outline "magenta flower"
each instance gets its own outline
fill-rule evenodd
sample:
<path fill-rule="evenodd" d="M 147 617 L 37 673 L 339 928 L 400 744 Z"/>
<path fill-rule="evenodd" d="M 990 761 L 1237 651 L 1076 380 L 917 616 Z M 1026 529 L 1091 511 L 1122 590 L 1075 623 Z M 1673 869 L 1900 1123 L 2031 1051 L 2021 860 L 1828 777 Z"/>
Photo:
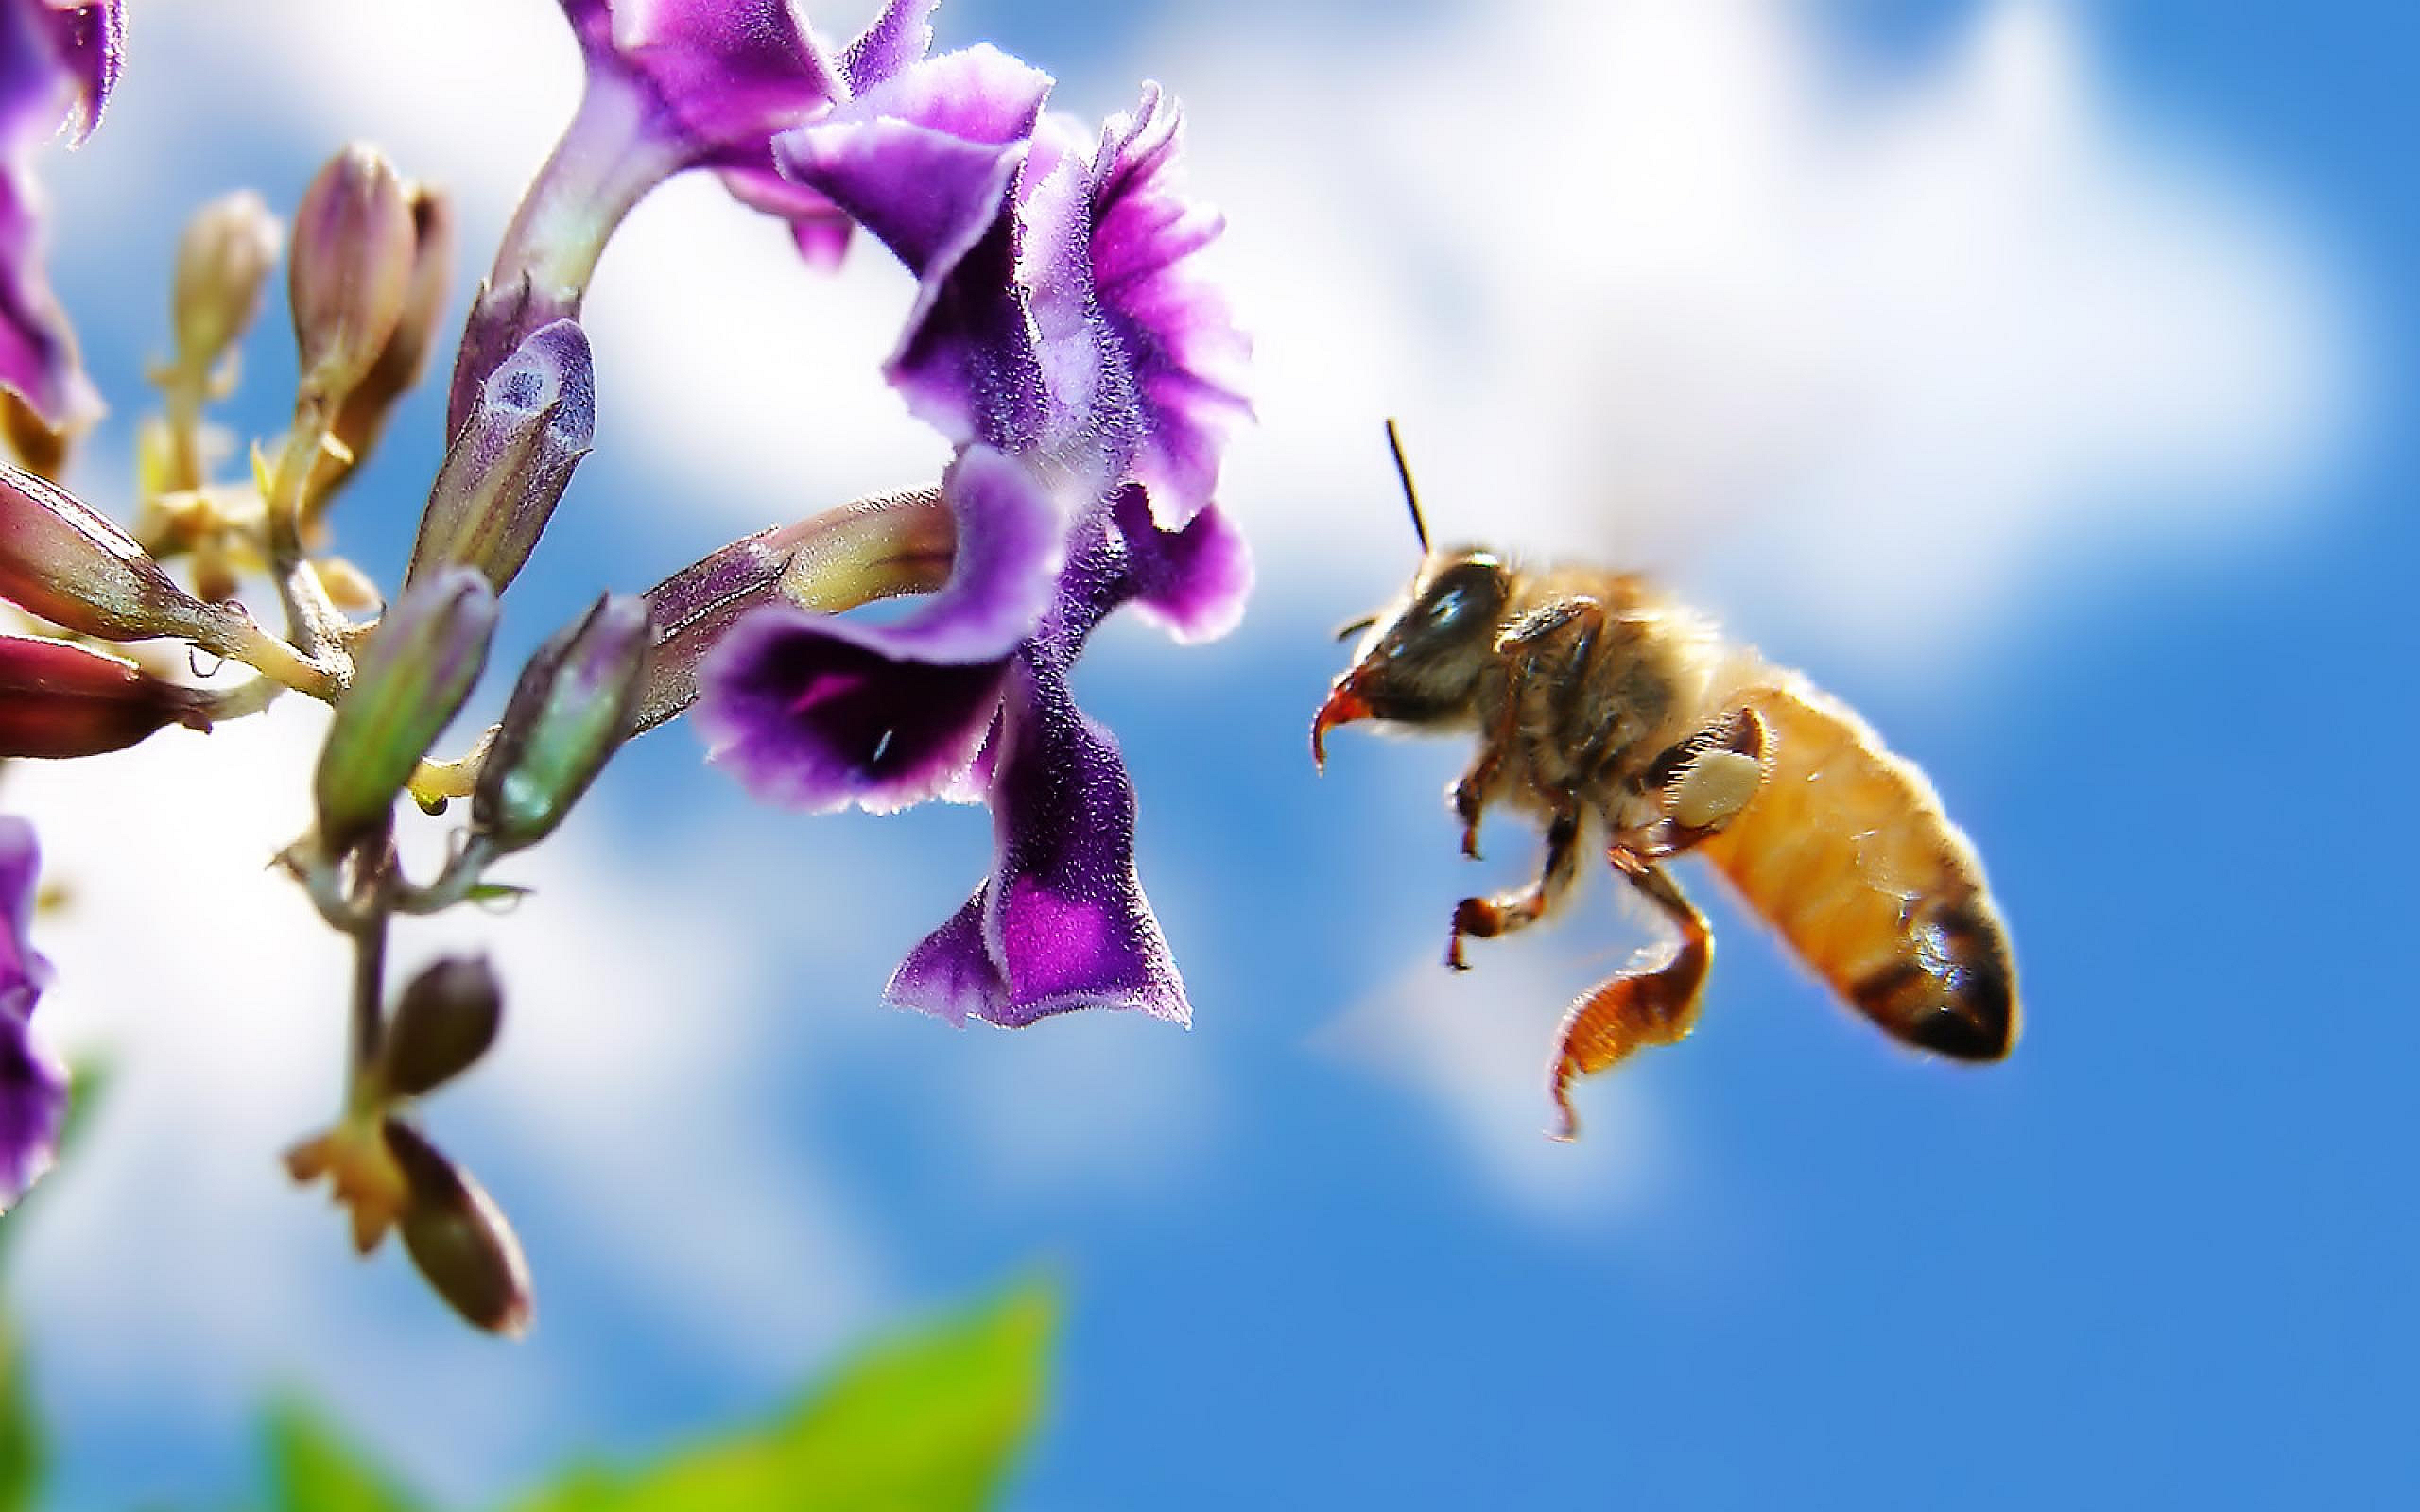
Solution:
<path fill-rule="evenodd" d="M 123 21 L 116 2 L 68 8 L 36 0 L 0 0 L 0 385 L 16 392 L 47 425 L 61 431 L 88 422 L 101 407 L 79 365 L 73 334 L 43 272 L 40 258 L 39 193 L 29 169 L 33 152 L 72 119 L 78 142 L 96 125 L 118 71 Z"/>
<path fill-rule="evenodd" d="M 800 250 L 817 266 L 835 265 L 846 245 L 848 221 L 827 198 L 777 173 L 771 140 L 923 59 L 930 38 L 927 17 L 937 0 L 891 0 L 862 35 L 835 56 L 798 17 L 788 0 L 560 0 L 582 51 L 588 77 L 579 110 L 514 216 L 465 333 L 450 391 L 449 432 L 459 428 L 484 379 L 532 330 L 576 314 L 610 233 L 649 189 L 679 172 L 700 168 L 717 172 L 736 198 L 787 220 Z"/>
<path fill-rule="evenodd" d="M 39 850 L 32 825 L 21 817 L 0 815 L 0 1211 L 13 1206 L 53 1162 L 68 1103 L 68 1080 L 64 1068 L 34 1043 L 29 1021 L 51 973 L 48 963 L 33 950 L 27 938 L 39 871 Z"/>
<path fill-rule="evenodd" d="M 1135 797 L 1113 736 L 1075 706 L 1064 677 L 1094 627 L 1131 602 L 1188 641 L 1221 634 L 1237 617 L 1252 576 L 1243 541 L 1210 503 L 1225 432 L 1246 410 L 1225 371 L 1245 351 L 1223 302 L 1186 265 L 1219 226 L 1169 187 L 1177 118 L 1150 89 L 1136 116 L 1113 121 L 1091 152 L 1064 123 L 1040 114 L 1049 79 L 981 46 L 917 63 L 774 145 L 789 176 L 844 209 L 919 276 L 919 293 L 888 373 L 914 410 L 959 445 L 944 485 L 960 541 L 950 582 L 908 620 L 872 625 L 788 609 L 760 610 L 740 625 L 703 668 L 700 712 L 717 758 L 761 796 L 809 809 L 895 807 L 933 797 L 989 799 L 995 815 L 995 865 L 966 905 L 911 953 L 886 989 L 890 1001 L 962 1022 L 971 1016 L 1011 1026 L 1079 1006 L 1124 1007 L 1186 1022 L 1185 991 L 1132 867 Z"/>

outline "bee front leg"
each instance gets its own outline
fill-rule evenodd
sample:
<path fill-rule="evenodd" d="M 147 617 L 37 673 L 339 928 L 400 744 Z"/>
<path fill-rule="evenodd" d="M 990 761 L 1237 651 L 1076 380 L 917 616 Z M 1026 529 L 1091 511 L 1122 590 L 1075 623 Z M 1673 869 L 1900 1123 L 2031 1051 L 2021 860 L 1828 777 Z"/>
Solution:
<path fill-rule="evenodd" d="M 1567 802 L 1551 818 L 1547 827 L 1546 859 L 1537 878 L 1522 888 L 1490 897 L 1468 897 L 1460 902 L 1454 915 L 1445 964 L 1458 971 L 1468 969 L 1461 951 L 1464 936 L 1494 937 L 1526 927 L 1546 914 L 1564 895 L 1576 875 L 1577 845 L 1581 821 L 1578 806 Z"/>
<path fill-rule="evenodd" d="M 1550 1077 L 1550 1091 L 1560 1114 L 1550 1137 L 1566 1142 L 1576 1137 L 1578 1125 L 1568 1091 L 1574 1077 L 1608 1069 L 1643 1046 L 1677 1043 L 1692 1030 L 1711 954 L 1711 938 L 1705 920 L 1659 868 L 1616 845 L 1609 854 L 1615 868 L 1653 903 L 1679 934 L 1671 953 L 1655 964 L 1625 971 L 1592 989 L 1576 1004 L 1564 1022 Z"/>

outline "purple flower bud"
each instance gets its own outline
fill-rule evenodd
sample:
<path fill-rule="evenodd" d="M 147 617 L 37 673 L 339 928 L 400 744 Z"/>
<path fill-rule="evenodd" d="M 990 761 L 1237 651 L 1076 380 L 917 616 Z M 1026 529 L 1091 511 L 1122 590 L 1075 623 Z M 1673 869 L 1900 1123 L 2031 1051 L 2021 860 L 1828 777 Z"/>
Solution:
<path fill-rule="evenodd" d="M 532 334 L 480 387 L 478 402 L 447 453 L 423 516 L 406 580 L 413 581 L 443 563 L 477 567 L 500 593 L 527 560 L 593 438 L 596 411 L 588 340 L 575 320 L 557 320 Z"/>
<path fill-rule="evenodd" d="M 202 641 L 226 632 L 233 611 L 203 603 L 178 587 L 141 547 L 112 522 L 45 478 L 0 463 L 0 596 L 71 630 L 109 640 L 126 641 L 175 635 Z"/>
<path fill-rule="evenodd" d="M 172 316 L 180 364 L 196 372 L 207 371 L 248 331 L 258 313 L 264 284 L 281 251 L 283 230 L 258 195 L 246 189 L 203 205 L 187 223 L 179 245 L 172 287 Z"/>
<path fill-rule="evenodd" d="M 409 1195 L 400 1224 L 406 1251 L 433 1289 L 467 1321 L 485 1331 L 515 1338 L 527 1331 L 534 1313 L 528 1272 L 515 1235 L 493 1199 L 465 1173 L 404 1121 L 389 1118 L 383 1126 L 388 1146 L 406 1177 Z"/>
<path fill-rule="evenodd" d="M 171 722 L 206 731 L 210 729 L 209 693 L 164 681 L 120 659 L 59 641 L 0 635 L 0 756 L 66 758 L 98 754 L 132 746 Z"/>
<path fill-rule="evenodd" d="M 333 159 L 314 178 L 296 212 L 289 273 L 289 293 L 299 350 L 302 390 L 328 400 L 341 400 L 372 368 L 394 333 L 410 292 L 418 245 L 408 190 L 389 162 L 372 146 L 355 143 Z"/>
<path fill-rule="evenodd" d="M 617 747 L 631 736 L 653 637 L 647 603 L 634 596 L 606 595 L 580 621 L 542 646 L 524 670 L 481 769 L 473 796 L 473 828 L 509 851 L 534 844 L 550 834 Z"/>
<path fill-rule="evenodd" d="M 358 468 L 373 450 L 398 400 L 421 380 L 449 290 L 453 266 L 453 210 L 443 193 L 416 183 L 406 190 L 413 220 L 415 244 L 413 266 L 403 308 L 392 333 L 366 375 L 346 394 L 333 424 L 334 437 L 350 455 L 350 460 L 325 455 L 314 478 L 314 499 L 321 500 Z"/>
<path fill-rule="evenodd" d="M 340 853 L 382 826 L 416 765 L 467 698 L 483 667 L 499 610 L 487 580 L 469 568 L 446 568 L 405 591 L 371 637 L 353 683 L 332 721 L 316 774 L 314 790 L 321 843 L 330 856 Z"/>
<path fill-rule="evenodd" d="M 492 968 L 483 957 L 447 957 L 426 968 L 408 985 L 393 1013 L 379 1057 L 380 1086 L 390 1098 L 422 1096 L 473 1066 L 493 1043 L 501 1020 L 501 990 Z"/>

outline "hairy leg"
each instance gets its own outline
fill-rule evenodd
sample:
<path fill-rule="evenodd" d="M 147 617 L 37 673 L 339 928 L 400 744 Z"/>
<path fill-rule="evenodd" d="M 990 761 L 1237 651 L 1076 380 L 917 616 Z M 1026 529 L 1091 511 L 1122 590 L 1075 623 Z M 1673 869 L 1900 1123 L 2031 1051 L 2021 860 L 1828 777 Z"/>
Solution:
<path fill-rule="evenodd" d="M 1560 1118 L 1551 1137 L 1566 1141 L 1576 1137 L 1578 1125 L 1568 1091 L 1574 1077 L 1608 1069 L 1645 1045 L 1675 1044 L 1692 1030 L 1711 954 L 1711 938 L 1704 919 L 1659 868 L 1617 847 L 1609 857 L 1617 871 L 1647 897 L 1677 930 L 1678 938 L 1670 952 L 1658 962 L 1621 972 L 1584 994 L 1564 1020 L 1550 1076 L 1550 1089 Z"/>

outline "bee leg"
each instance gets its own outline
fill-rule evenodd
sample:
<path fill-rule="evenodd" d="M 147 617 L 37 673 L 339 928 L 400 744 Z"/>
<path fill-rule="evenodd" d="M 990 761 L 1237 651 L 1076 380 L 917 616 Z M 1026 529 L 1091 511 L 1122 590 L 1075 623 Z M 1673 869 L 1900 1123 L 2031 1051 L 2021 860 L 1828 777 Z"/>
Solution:
<path fill-rule="evenodd" d="M 1545 862 L 1537 878 L 1522 888 L 1491 897 L 1463 898 L 1455 910 L 1445 964 L 1458 971 L 1467 969 L 1461 947 L 1464 936 L 1494 937 L 1526 927 L 1547 913 L 1565 892 L 1576 874 L 1577 847 L 1581 819 L 1577 805 L 1565 805 L 1548 823 Z"/>
<path fill-rule="evenodd" d="M 1657 964 L 1624 971 L 1592 989 L 1576 1004 L 1564 1022 L 1549 1087 L 1560 1116 L 1550 1137 L 1565 1142 L 1576 1137 L 1578 1125 L 1568 1091 L 1574 1077 L 1606 1070 L 1643 1046 L 1677 1043 L 1692 1030 L 1711 954 L 1711 938 L 1705 920 L 1658 867 L 1616 845 L 1609 853 L 1613 864 L 1676 928 L 1679 938 L 1669 954 Z"/>
<path fill-rule="evenodd" d="M 1646 860 L 1660 860 L 1681 853 L 1724 829 L 1759 793 L 1770 766 L 1770 739 L 1764 720 L 1753 708 L 1744 708 L 1666 749 L 1650 767 L 1644 786 L 1659 799 L 1664 812 L 1650 823 L 1616 833 L 1613 845 Z"/>

